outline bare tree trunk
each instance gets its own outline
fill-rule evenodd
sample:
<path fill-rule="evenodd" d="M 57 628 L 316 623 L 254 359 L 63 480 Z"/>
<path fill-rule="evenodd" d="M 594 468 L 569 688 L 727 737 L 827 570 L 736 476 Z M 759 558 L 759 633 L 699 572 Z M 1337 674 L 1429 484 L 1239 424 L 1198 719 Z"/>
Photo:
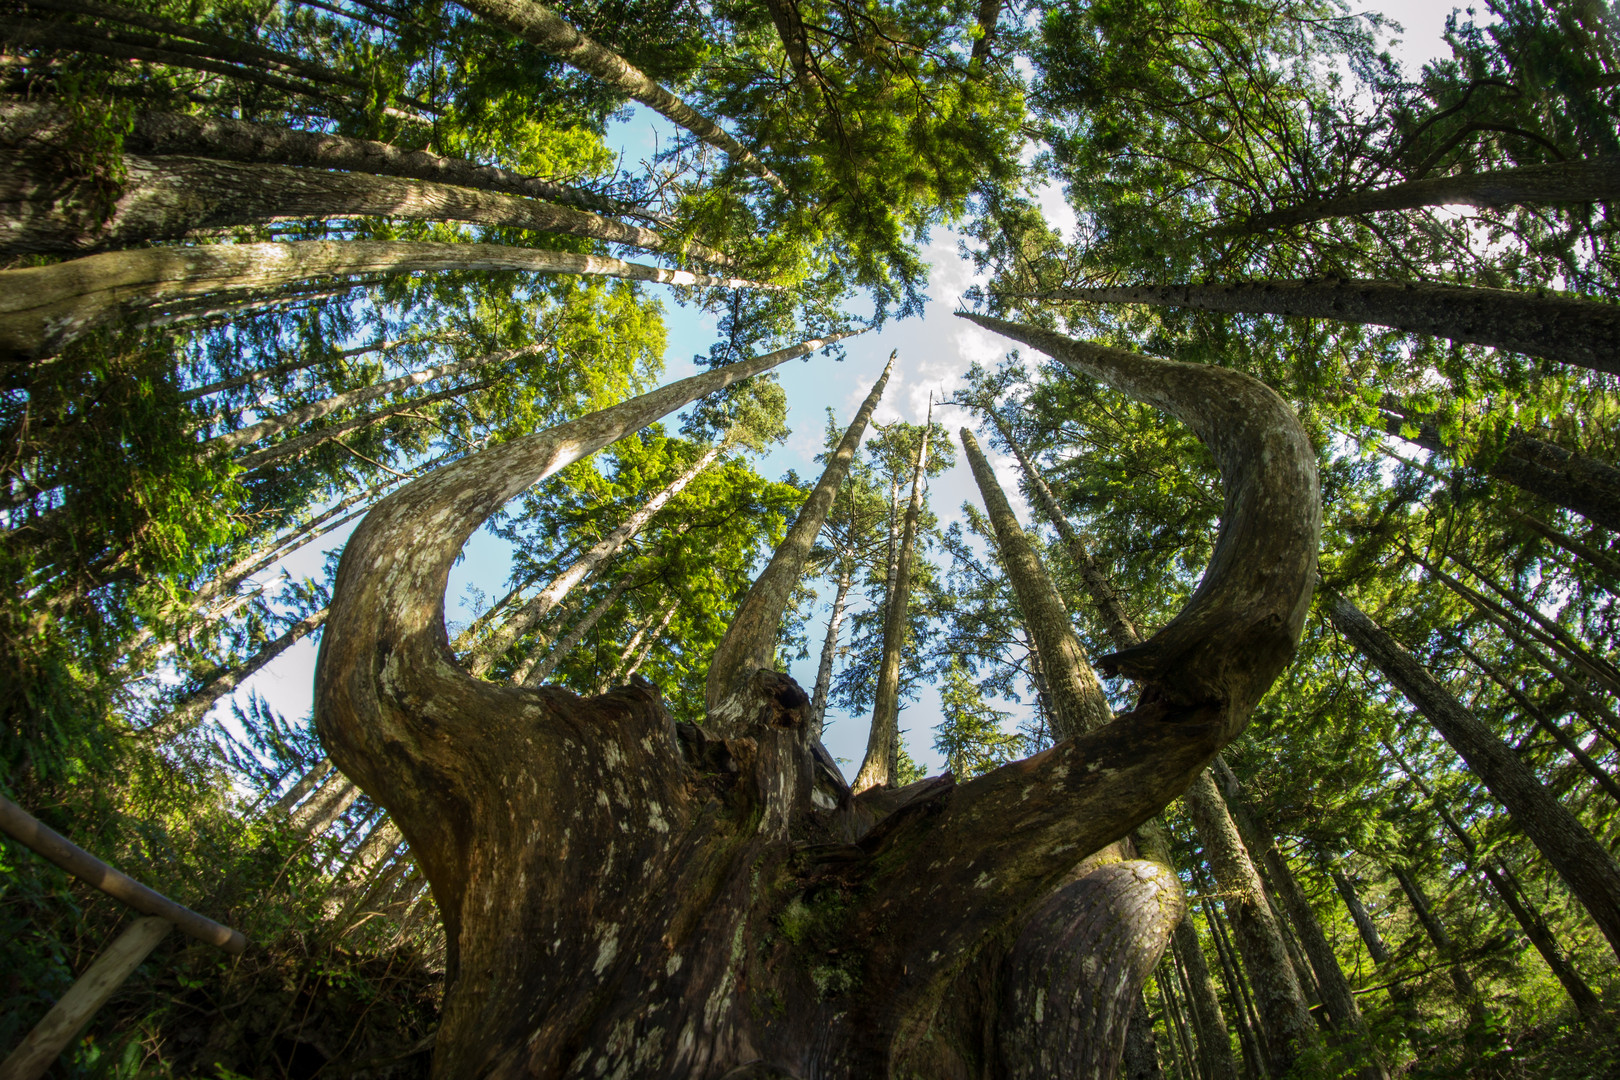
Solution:
<path fill-rule="evenodd" d="M 1375 923 L 1366 909 L 1351 879 L 1337 867 L 1329 867 L 1329 873 L 1375 966 L 1387 974 L 1391 959 L 1391 955 Z M 1411 993 L 1403 980 L 1389 982 L 1387 990 L 1392 1002 L 1398 1009 L 1406 1010 L 1411 1008 Z"/>
<path fill-rule="evenodd" d="M 370 216 L 427 221 L 447 221 L 577 236 L 649 250 L 679 252 L 683 245 L 649 229 L 548 202 L 422 180 L 185 156 L 153 157 L 125 154 L 128 176 L 108 217 L 103 215 L 92 194 L 63 196 L 49 156 L 0 150 L 0 254 L 66 254 L 114 250 L 145 243 L 177 240 L 198 232 L 288 221 L 346 219 Z M 729 266 L 729 257 L 693 240 L 683 246 L 694 258 Z"/>
<path fill-rule="evenodd" d="M 1144 999 L 1139 995 L 1131 1014 L 1126 1034 L 1125 1048 L 1119 1074 L 1120 1080 L 1161 1080 L 1164 1075 L 1159 1063 L 1152 1019 L 1146 1008 Z"/>
<path fill-rule="evenodd" d="M 307 838 L 312 838 L 324 832 L 359 796 L 360 790 L 340 771 L 334 769 L 327 773 L 319 788 L 291 813 L 289 823 L 292 829 Z"/>
<path fill-rule="evenodd" d="M 1413 209 L 1446 205 L 1485 207 L 1620 200 L 1620 159 L 1610 156 L 1460 175 L 1414 180 L 1261 213 L 1230 229 L 1215 230 L 1217 234 L 1259 232 L 1326 219 L 1381 211 Z"/>
<path fill-rule="evenodd" d="M 1195 779 L 1183 798 L 1203 844 L 1205 857 L 1220 889 L 1259 1011 L 1266 1036 L 1266 1057 L 1269 1069 L 1279 1075 L 1288 1071 L 1299 1055 L 1318 1043 L 1317 1025 L 1311 1016 L 1280 930 L 1265 899 L 1264 887 L 1213 780 L 1206 772 Z"/>
<path fill-rule="evenodd" d="M 834 601 L 829 616 L 812 697 L 811 721 L 818 739 L 823 730 L 832 677 L 837 654 L 839 635 L 846 599 L 853 580 L 853 560 L 845 558 L 840 561 Z"/>
<path fill-rule="evenodd" d="M 284 814 L 291 814 L 295 807 L 327 776 L 333 772 L 333 766 L 329 759 L 323 757 L 313 766 L 282 796 L 278 799 L 274 806 L 275 811 Z"/>
<path fill-rule="evenodd" d="M 550 612 L 534 635 L 533 641 L 513 668 L 509 681 L 515 685 L 525 684 L 535 666 L 549 654 L 559 635 L 565 633 L 575 615 L 583 608 L 590 598 L 589 587 L 578 587 L 571 591 L 568 597 Z M 591 575 L 581 585 L 593 583 L 595 575 Z"/>
<path fill-rule="evenodd" d="M 289 648 L 321 627 L 328 615 L 328 609 L 323 607 L 296 623 L 276 639 L 263 646 L 258 653 L 216 676 L 203 687 L 184 698 L 163 719 L 143 730 L 142 736 L 158 742 L 165 742 L 189 730 L 202 720 L 216 702 Z"/>
<path fill-rule="evenodd" d="M 490 381 L 481 381 L 451 387 L 394 404 L 385 404 L 375 411 L 285 439 L 268 447 L 242 454 L 234 460 L 242 471 L 251 471 L 299 457 L 318 446 L 337 440 L 350 432 L 365 429 L 404 412 L 413 412 L 441 401 L 459 399 L 486 389 L 494 384 Z"/>
<path fill-rule="evenodd" d="M 1614 950 L 1620 956 L 1620 867 L 1584 826 L 1543 787 L 1531 769 L 1371 619 L 1342 596 L 1328 596 L 1330 620 L 1434 726 L 1511 815 L 1586 908 Z"/>
<path fill-rule="evenodd" d="M 90 255 L 57 264 L 0 271 L 0 359 L 46 358 L 85 334 L 127 315 L 185 298 L 233 292 L 254 296 L 292 283 L 329 275 L 396 274 L 451 270 L 489 270 L 602 275 L 672 284 L 756 288 L 756 283 L 647 266 L 604 257 L 482 243 L 311 241 L 155 247 Z"/>
<path fill-rule="evenodd" d="M 1234 949 L 1211 899 L 1204 895 L 1204 913 L 1217 953 L 1228 994 L 1228 1000 L 1232 1002 L 1236 1017 L 1240 1048 L 1248 1075 L 1255 1078 L 1266 1077 L 1268 1073 L 1260 1032 L 1259 1018 Z"/>
<path fill-rule="evenodd" d="M 632 539 L 674 498 L 727 449 L 727 443 L 721 442 L 708 447 L 697 459 L 663 489 L 655 494 L 616 528 L 558 574 L 499 627 L 471 649 L 464 661 L 469 672 L 480 677 L 519 638 L 541 622 L 568 593 L 616 554 Z"/>
<path fill-rule="evenodd" d="M 540 686 L 575 649 L 606 613 L 615 606 L 634 581 L 634 569 L 627 571 L 585 614 L 551 650 L 520 680 L 512 680 L 526 686 Z"/>
<path fill-rule="evenodd" d="M 663 634 L 679 607 L 678 601 L 671 601 L 665 608 L 659 622 L 647 637 L 643 646 L 624 669 L 616 675 L 614 682 L 622 684 L 636 674 L 650 656 L 652 652 L 662 640 Z"/>
<path fill-rule="evenodd" d="M 1235 313 L 1266 313 L 1372 324 L 1464 342 L 1485 345 L 1613 374 L 1620 373 L 1620 310 L 1609 304 L 1562 294 L 1543 294 L 1441 284 L 1340 279 L 1323 281 L 1280 280 L 1201 285 L 1145 285 L 1066 290 L 1040 294 L 1037 298 L 1095 303 L 1136 303 Z"/>
<path fill-rule="evenodd" d="M 716 124 L 639 71 L 621 56 L 591 40 L 536 0 L 469 0 L 464 6 L 480 17 L 519 36 L 575 68 L 603 80 L 609 87 L 656 111 L 730 157 L 739 166 L 767 181 L 776 191 L 787 193 L 785 185 L 757 156 Z"/>
<path fill-rule="evenodd" d="M 1068 612 L 1032 545 L 1024 534 L 988 462 L 971 433 L 964 427 L 959 435 L 994 530 L 1001 558 L 1041 662 L 1051 699 L 1056 738 L 1069 738 L 1108 724 L 1113 713 L 1098 680 L 1076 638 Z"/>
<path fill-rule="evenodd" d="M 897 762 L 899 701 L 902 651 L 910 628 L 909 607 L 911 565 L 922 501 L 931 418 L 931 404 L 919 443 L 918 457 L 914 469 L 911 494 L 894 563 L 893 586 L 886 598 L 882 655 L 875 694 L 868 746 L 852 788 L 858 794 L 871 788 L 892 786 Z"/>
<path fill-rule="evenodd" d="M 1064 541 L 1072 562 L 1078 571 L 1116 649 L 1125 649 L 1140 643 L 1141 635 L 1100 565 L 1068 521 L 1046 481 L 1034 467 L 1006 424 L 993 409 L 985 408 L 985 412 L 995 425 L 1002 440 L 1016 457 L 1037 501 Z"/>

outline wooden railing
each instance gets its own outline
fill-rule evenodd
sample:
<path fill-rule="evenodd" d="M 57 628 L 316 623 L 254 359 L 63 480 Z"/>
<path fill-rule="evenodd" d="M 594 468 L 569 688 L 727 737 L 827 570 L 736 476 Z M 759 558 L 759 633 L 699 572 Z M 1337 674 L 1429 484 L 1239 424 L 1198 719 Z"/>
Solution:
<path fill-rule="evenodd" d="M 98 955 L 93 962 L 0 1067 L 0 1080 L 38 1080 L 90 1019 L 173 928 L 194 938 L 239 956 L 249 944 L 244 935 L 183 906 L 140 883 L 68 841 L 9 800 L 0 795 L 0 831 L 66 871 L 143 914 Z"/>

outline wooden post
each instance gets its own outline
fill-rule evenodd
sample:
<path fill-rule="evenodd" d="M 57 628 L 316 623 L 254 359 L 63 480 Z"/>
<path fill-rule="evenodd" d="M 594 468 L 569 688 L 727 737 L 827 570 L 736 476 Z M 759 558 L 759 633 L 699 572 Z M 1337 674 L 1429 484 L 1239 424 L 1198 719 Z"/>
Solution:
<path fill-rule="evenodd" d="M 168 920 L 154 916 L 145 916 L 138 919 L 101 953 L 9 1057 L 0 1066 L 0 1080 L 36 1080 L 43 1075 L 87 1022 L 174 927 Z"/>

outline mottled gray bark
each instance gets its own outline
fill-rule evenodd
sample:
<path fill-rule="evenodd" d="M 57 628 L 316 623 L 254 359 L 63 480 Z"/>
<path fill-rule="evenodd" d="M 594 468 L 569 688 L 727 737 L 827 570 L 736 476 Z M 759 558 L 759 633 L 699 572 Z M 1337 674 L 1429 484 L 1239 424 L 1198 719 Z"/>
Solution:
<path fill-rule="evenodd" d="M 299 803 L 333 771 L 333 766 L 329 759 L 322 758 L 298 779 L 289 790 L 280 797 L 274 805 L 274 811 L 283 814 L 290 814 Z"/>
<path fill-rule="evenodd" d="M 161 304 L 216 293 L 258 294 L 297 282 L 329 275 L 396 274 L 452 270 L 510 271 L 601 275 L 682 285 L 759 288 L 757 283 L 634 264 L 610 258 L 483 243 L 404 242 L 355 240 L 170 246 L 102 253 L 46 266 L 0 270 L 0 359 L 14 360 L 46 358 L 91 331 Z"/>
<path fill-rule="evenodd" d="M 1605 156 L 1485 172 L 1414 180 L 1261 213 L 1229 229 L 1216 230 L 1217 234 L 1266 231 L 1325 219 L 1383 211 L 1454 205 L 1489 207 L 1551 203 L 1577 203 L 1620 199 L 1620 157 Z"/>
<path fill-rule="evenodd" d="M 1318 1043 L 1318 1032 L 1289 956 L 1281 929 L 1273 917 L 1259 876 L 1213 780 L 1206 772 L 1194 780 L 1183 799 L 1204 847 L 1205 858 L 1218 885 L 1264 1028 L 1267 1066 L 1279 1075 L 1291 1068 L 1299 1055 Z"/>
<path fill-rule="evenodd" d="M 886 386 L 897 354 L 892 351 L 887 364 L 856 414 L 781 543 L 740 604 L 712 659 L 706 684 L 707 725 L 724 734 L 732 733 L 746 710 L 744 688 L 759 670 L 773 670 L 775 646 L 782 618 L 872 416 Z"/>
<path fill-rule="evenodd" d="M 331 826 L 353 803 L 361 793 L 356 785 L 335 768 L 327 774 L 315 792 L 292 812 L 289 819 L 291 829 L 307 838 L 317 837 Z"/>
<path fill-rule="evenodd" d="M 234 162 L 205 157 L 124 155 L 126 177 L 109 212 L 90 190 L 64 193 L 51 156 L 23 151 L 0 151 L 0 254 L 68 254 L 115 250 L 146 243 L 178 240 L 199 232 L 293 221 L 382 217 L 423 221 L 445 221 L 577 236 L 654 251 L 686 252 L 698 260 L 730 266 L 727 256 L 695 241 L 683 243 L 646 228 L 549 202 L 430 181 L 273 164 Z"/>
<path fill-rule="evenodd" d="M 877 679 L 868 745 L 852 788 L 858 794 L 871 788 L 893 785 L 898 756 L 901 658 L 909 628 L 909 602 L 911 567 L 922 505 L 928 442 L 931 429 L 931 403 L 919 442 L 918 454 L 913 473 L 912 490 L 893 564 L 893 585 L 886 595 L 882 653 Z"/>
<path fill-rule="evenodd" d="M 999 553 L 1046 677 L 1055 736 L 1062 740 L 1102 726 L 1112 719 L 1112 708 L 1075 635 L 1068 612 L 1042 562 L 1020 526 L 988 462 L 970 431 L 963 427 L 959 435 L 994 531 Z"/>
<path fill-rule="evenodd" d="M 649 107 L 726 154 L 738 165 L 766 181 L 775 189 L 786 194 L 786 186 L 758 157 L 715 123 L 652 80 L 619 55 L 591 40 L 543 5 L 531 0 L 463 0 L 463 6 L 482 18 L 521 37 L 573 67 L 598 78 L 618 92 Z"/>
<path fill-rule="evenodd" d="M 1153 815 L 1235 734 L 1298 637 L 1313 579 L 1316 517 L 1314 455 L 1297 421 L 1276 396 L 1235 371 L 1133 359 L 1096 364 L 1190 420 L 1211 445 L 1233 494 L 1215 559 L 1190 618 L 1143 650 L 1175 662 L 1144 677 L 1144 708 L 1031 759 L 958 785 L 943 777 L 906 788 L 821 800 L 806 720 L 809 698 L 781 674 L 756 673 L 757 711 L 734 739 L 672 722 L 647 686 L 587 699 L 547 688 L 495 688 L 470 677 L 451 661 L 443 628 L 444 583 L 464 542 L 490 513 L 541 478 L 709 389 L 767 365 L 739 364 L 445 466 L 380 503 L 348 543 L 334 590 L 333 617 L 317 676 L 315 722 L 334 760 L 395 817 L 425 872 L 446 927 L 448 990 L 435 1052 L 436 1074 L 622 1072 L 658 1080 L 723 1074 L 745 1064 L 801 1076 L 963 1075 L 969 1046 L 1037 1061 L 1050 1043 L 1078 1046 L 1071 1060 L 1118 1060 L 1117 1016 L 1135 999 L 1127 978 L 1158 959 L 1131 912 L 1143 911 L 1165 936 L 1180 914 L 1146 904 L 1168 875 L 1152 862 L 1114 863 L 1080 879 L 1081 890 L 1051 890 L 1085 852 L 1098 851 Z M 1036 947 L 1023 954 L 1044 972 L 1071 963 L 1066 986 L 1098 976 L 1093 1008 L 1033 1026 L 1006 998 L 1029 979 L 1000 979 L 996 994 L 973 998 L 959 976 L 1020 964 L 1019 940 L 1032 931 Z M 811 934 L 797 950 L 779 921 L 794 901 L 811 913 Z M 838 897 L 842 913 L 820 939 L 814 912 L 822 897 Z M 1056 895 L 1077 905 L 1053 920 L 1032 917 Z M 1257 590 L 1243 574 L 1252 560 L 1265 565 L 1270 582 Z M 1071 928 L 1084 956 L 1051 945 Z M 1099 1032 L 1094 1046 L 1071 1041 L 1083 1031 Z"/>
<path fill-rule="evenodd" d="M 339 439 L 350 432 L 365 429 L 402 413 L 413 412 L 442 401 L 458 399 L 490 388 L 494 383 L 488 380 L 457 385 L 400 402 L 386 404 L 373 411 L 302 434 L 290 437 L 263 449 L 249 451 L 237 457 L 234 462 L 245 472 L 261 469 L 299 457 L 317 447 Z"/>
<path fill-rule="evenodd" d="M 678 610 L 679 603 L 678 600 L 669 602 L 664 609 L 659 621 L 645 638 L 642 647 L 630 659 L 628 663 L 612 680 L 612 684 L 623 684 L 639 671 L 654 650 L 662 641 L 664 632 Z"/>
<path fill-rule="evenodd" d="M 1377 624 L 1342 596 L 1328 595 L 1328 610 L 1334 626 L 1426 717 L 1508 811 L 1588 911 L 1616 953 L 1620 956 L 1620 869 L 1603 845 L 1544 787 L 1525 763 Z"/>
<path fill-rule="evenodd" d="M 1620 373 L 1620 306 L 1539 289 L 1537 293 L 1437 284 L 1331 279 L 1320 281 L 1279 280 L 1202 285 L 1146 285 L 1064 290 L 1037 295 L 1039 299 L 1110 303 L 1136 303 L 1235 313 L 1266 313 L 1372 324 L 1509 350 L 1613 374 Z"/>

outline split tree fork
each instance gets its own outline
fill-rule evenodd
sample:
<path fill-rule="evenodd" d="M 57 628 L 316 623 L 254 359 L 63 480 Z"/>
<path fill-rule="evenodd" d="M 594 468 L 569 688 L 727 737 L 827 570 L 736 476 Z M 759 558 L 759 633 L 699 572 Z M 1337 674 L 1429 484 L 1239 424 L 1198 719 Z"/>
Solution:
<path fill-rule="evenodd" d="M 1211 447 L 1227 486 L 1227 505 L 1209 571 L 1185 610 L 1142 646 L 1107 657 L 1104 667 L 1142 682 L 1139 707 L 1104 727 L 960 785 L 943 778 L 855 797 L 816 759 L 803 691 L 768 665 L 776 628 L 842 470 L 835 460 L 721 643 L 710 671 L 706 726 L 673 725 L 647 683 L 586 700 L 556 688 L 493 687 L 455 667 L 442 622 L 448 570 L 480 522 L 527 486 L 692 400 L 819 345 L 734 364 L 455 462 L 382 501 L 345 549 L 317 671 L 315 721 L 335 763 L 390 812 L 415 851 L 445 920 L 449 984 L 434 1059 L 438 1077 L 630 1074 L 645 1077 L 948 1075 L 998 1052 L 991 1038 L 1118 1037 L 1117 1015 L 1129 1005 L 1164 945 L 1139 933 L 1180 919 L 1179 892 L 1154 863 L 1128 862 L 1088 876 L 1089 890 L 1051 892 L 1079 861 L 1158 813 L 1246 724 L 1250 710 L 1291 656 L 1311 600 L 1320 517 L 1314 451 L 1286 403 L 1256 380 L 1229 370 L 1161 361 L 1070 341 L 1034 327 L 979 319 L 1185 421 Z M 1080 991 L 1033 1029 L 1002 1008 L 1017 987 L 1061 960 Z M 1030 926 L 1070 928 L 1064 953 L 1009 946 Z"/>

